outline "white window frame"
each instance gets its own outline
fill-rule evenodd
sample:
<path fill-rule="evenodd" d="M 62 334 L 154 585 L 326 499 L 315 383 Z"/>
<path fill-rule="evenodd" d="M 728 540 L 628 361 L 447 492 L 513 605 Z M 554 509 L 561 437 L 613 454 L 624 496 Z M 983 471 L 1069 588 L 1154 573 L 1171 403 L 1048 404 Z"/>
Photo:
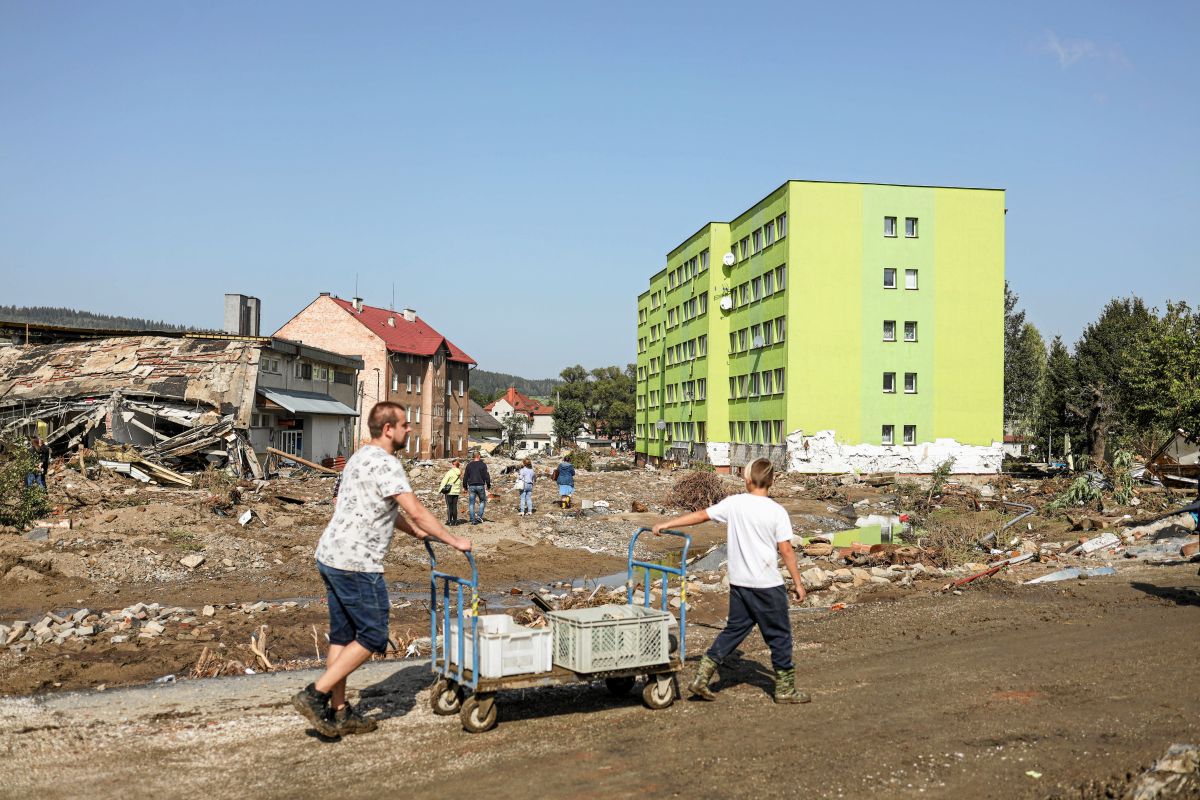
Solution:
<path fill-rule="evenodd" d="M 884 216 L 884 236 L 887 238 L 896 238 L 897 234 L 897 217 L 893 216 Z"/>
<path fill-rule="evenodd" d="M 907 394 L 914 394 L 918 393 L 917 372 L 906 372 L 904 382 L 904 392 Z"/>
<path fill-rule="evenodd" d="M 906 290 L 918 290 L 918 269 L 909 269 L 905 268 L 905 286 Z"/>
<path fill-rule="evenodd" d="M 918 341 L 918 336 L 917 321 L 905 321 L 904 326 L 904 342 L 914 342 Z"/>
<path fill-rule="evenodd" d="M 775 226 L 773 220 L 765 223 L 763 228 L 764 242 L 764 246 L 769 246 L 773 244 L 775 240 Z"/>
<path fill-rule="evenodd" d="M 787 234 L 787 213 L 785 212 L 775 218 L 778 239 L 783 239 Z"/>
<path fill-rule="evenodd" d="M 897 289 L 897 268 L 884 268 L 883 273 L 883 289 Z"/>
<path fill-rule="evenodd" d="M 896 320 L 883 320 L 883 337 L 882 341 L 887 342 L 896 342 Z"/>
<path fill-rule="evenodd" d="M 918 218 L 914 217 L 905 217 L 905 238 L 918 238 Z"/>
<path fill-rule="evenodd" d="M 903 445 L 916 445 L 916 424 L 911 425 L 903 425 Z"/>
<path fill-rule="evenodd" d="M 894 425 L 882 425 L 881 434 L 881 438 L 882 444 L 886 446 L 890 445 L 894 445 Z"/>
<path fill-rule="evenodd" d="M 884 372 L 882 382 L 882 392 L 888 394 L 894 394 L 896 391 L 896 372 Z"/>

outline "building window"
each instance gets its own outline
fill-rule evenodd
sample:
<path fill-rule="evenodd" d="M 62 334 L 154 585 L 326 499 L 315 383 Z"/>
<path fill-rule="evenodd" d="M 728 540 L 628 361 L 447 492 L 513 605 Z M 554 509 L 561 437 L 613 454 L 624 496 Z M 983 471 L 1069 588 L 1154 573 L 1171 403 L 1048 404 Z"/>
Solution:
<path fill-rule="evenodd" d="M 464 412 L 462 408 L 460 408 L 458 414 L 458 423 L 463 423 L 464 421 Z"/>
<path fill-rule="evenodd" d="M 752 233 L 753 247 L 753 253 L 758 254 L 762 249 L 762 229 L 757 229 Z"/>
<path fill-rule="evenodd" d="M 738 436 L 738 442 L 746 442 L 746 422 L 737 422 Z"/>
<path fill-rule="evenodd" d="M 738 331 L 738 352 L 745 352 L 747 349 L 747 340 L 748 330 L 744 328 Z"/>
<path fill-rule="evenodd" d="M 775 391 L 780 394 L 784 393 L 784 377 L 785 373 L 784 368 L 775 368 L 774 373 Z"/>
<path fill-rule="evenodd" d="M 446 396 L 452 396 L 453 392 L 453 382 L 451 379 L 447 379 L 446 384 Z"/>
<path fill-rule="evenodd" d="M 415 417 L 414 421 L 419 424 L 421 421 L 421 413 L 422 409 L 418 406 L 415 410 Z"/>
<path fill-rule="evenodd" d="M 883 375 L 883 393 L 895 393 L 895 385 L 896 373 L 892 372 L 885 372 Z"/>
<path fill-rule="evenodd" d="M 759 421 L 752 421 L 749 423 L 750 441 L 752 443 L 760 443 L 759 434 Z"/>
<path fill-rule="evenodd" d="M 707 271 L 709 267 L 709 250 L 705 249 L 699 255 L 699 272 Z"/>
<path fill-rule="evenodd" d="M 907 217 L 905 225 L 905 236 L 908 238 L 917 238 L 918 234 L 918 219 L 914 217 Z"/>
<path fill-rule="evenodd" d="M 777 235 L 780 240 L 787 235 L 787 216 L 786 212 L 777 217 L 775 221 L 776 225 Z"/>
<path fill-rule="evenodd" d="M 751 340 L 752 346 L 756 349 L 764 345 L 765 341 L 762 335 L 762 326 L 758 324 L 751 326 Z"/>
<path fill-rule="evenodd" d="M 741 259 L 743 260 L 749 257 L 750 253 L 750 241 L 749 237 L 743 237 L 740 241 L 740 251 Z"/>
<path fill-rule="evenodd" d="M 763 290 L 764 296 L 768 296 L 774 294 L 774 275 L 773 271 L 768 271 L 762 276 L 763 284 Z"/>
<path fill-rule="evenodd" d="M 916 441 L 916 425 L 905 425 L 903 428 L 903 443 L 906 445 L 914 445 Z"/>
<path fill-rule="evenodd" d="M 707 313 L 708 305 L 707 294 L 702 294 L 699 298 L 699 315 L 703 315 Z"/>
<path fill-rule="evenodd" d="M 396 393 L 399 389 L 399 375 L 393 371 L 391 381 L 391 390 Z"/>
<path fill-rule="evenodd" d="M 773 388 L 773 372 L 769 370 L 762 372 L 762 393 L 765 395 L 770 395 L 774 393 Z"/>
<path fill-rule="evenodd" d="M 882 425 L 882 445 L 890 445 L 894 444 L 894 425 Z"/>
<path fill-rule="evenodd" d="M 420 450 L 421 440 L 419 434 L 415 439 L 415 448 L 419 454 Z"/>
<path fill-rule="evenodd" d="M 775 241 L 775 229 L 773 220 L 765 223 L 763 230 L 764 238 L 764 246 L 770 246 Z"/>
<path fill-rule="evenodd" d="M 913 342 L 917 341 L 917 321 L 906 321 L 904 325 L 904 340 L 907 342 Z"/>
<path fill-rule="evenodd" d="M 738 399 L 736 384 L 736 378 L 731 376 L 728 380 L 729 382 L 729 391 L 730 399 Z"/>
<path fill-rule="evenodd" d="M 421 393 L 423 384 L 423 376 L 418 375 L 416 381 L 416 393 Z"/>
<path fill-rule="evenodd" d="M 776 420 L 771 423 L 774 431 L 774 441 L 777 443 L 783 443 L 783 420 Z"/>
<path fill-rule="evenodd" d="M 698 350 L 698 355 L 703 358 L 707 353 L 707 335 L 702 335 L 697 338 Z"/>
<path fill-rule="evenodd" d="M 905 372 L 905 393 L 917 393 L 917 373 L 913 372 Z"/>
<path fill-rule="evenodd" d="M 757 301 L 761 299 L 763 295 L 762 292 L 762 281 L 761 277 L 756 277 L 751 282 L 751 297 L 752 301 Z"/>
<path fill-rule="evenodd" d="M 463 449 L 463 439 L 460 435 L 457 439 L 457 451 L 461 453 Z"/>
<path fill-rule="evenodd" d="M 406 391 L 410 393 L 412 392 L 413 384 L 413 376 L 410 374 L 406 376 Z"/>
<path fill-rule="evenodd" d="M 886 289 L 895 289 L 897 285 L 896 282 L 896 269 L 892 268 L 885 268 L 883 271 L 883 287 Z"/>
<path fill-rule="evenodd" d="M 775 269 L 775 282 L 777 287 L 777 291 L 782 291 L 785 289 L 786 273 L 786 265 L 781 265 Z"/>
<path fill-rule="evenodd" d="M 883 323 L 883 341 L 888 342 L 894 342 L 896 339 L 895 335 L 896 325 L 895 321 L 891 320 L 885 320 Z"/>
<path fill-rule="evenodd" d="M 897 218 L 892 216 L 884 216 L 884 233 L 885 237 L 896 237 L 897 233 L 896 226 L 897 228 Z"/>
<path fill-rule="evenodd" d="M 706 385 L 707 381 L 704 377 L 696 380 L 695 385 L 695 399 L 698 401 L 702 401 L 706 399 Z"/>
<path fill-rule="evenodd" d="M 906 289 L 910 290 L 914 290 L 918 289 L 918 269 L 906 269 L 905 271 Z"/>
<path fill-rule="evenodd" d="M 749 283 L 743 283 L 739 288 L 739 305 L 744 306 L 748 304 L 749 300 Z"/>

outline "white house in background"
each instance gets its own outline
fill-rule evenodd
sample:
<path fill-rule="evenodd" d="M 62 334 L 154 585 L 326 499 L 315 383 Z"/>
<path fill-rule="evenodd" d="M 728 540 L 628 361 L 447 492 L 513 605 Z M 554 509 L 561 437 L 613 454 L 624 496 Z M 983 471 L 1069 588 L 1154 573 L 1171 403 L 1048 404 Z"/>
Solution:
<path fill-rule="evenodd" d="M 536 452 L 554 449 L 556 443 L 553 431 L 553 419 L 554 407 L 528 397 L 510 386 L 503 396 L 485 407 L 485 410 L 503 425 L 507 419 L 518 413 L 531 421 L 523 436 L 516 443 L 516 451 Z"/>

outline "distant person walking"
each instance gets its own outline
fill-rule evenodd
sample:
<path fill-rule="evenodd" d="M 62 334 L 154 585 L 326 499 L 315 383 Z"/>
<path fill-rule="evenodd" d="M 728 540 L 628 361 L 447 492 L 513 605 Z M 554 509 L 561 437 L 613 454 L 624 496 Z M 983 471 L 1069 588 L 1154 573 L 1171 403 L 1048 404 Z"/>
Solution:
<path fill-rule="evenodd" d="M 575 488 L 575 477 L 576 471 L 572 461 L 572 455 L 568 453 L 563 459 L 554 472 L 553 477 L 558 486 L 560 498 L 560 507 L 565 509 L 570 507 Z"/>
<path fill-rule="evenodd" d="M 439 486 L 439 490 L 445 497 L 447 509 L 447 526 L 455 526 L 461 523 L 458 518 L 458 508 L 462 487 L 462 480 L 461 459 L 455 457 L 451 462 L 451 467 L 444 475 Z"/>
<path fill-rule="evenodd" d="M 29 446 L 38 464 L 37 470 L 27 473 L 25 479 L 25 484 L 27 488 L 38 486 L 44 490 L 47 489 L 47 480 L 50 457 L 50 452 L 49 448 L 40 437 L 34 436 L 29 439 Z"/>
<path fill-rule="evenodd" d="M 518 474 L 521 484 L 519 507 L 520 516 L 532 515 L 534 511 L 532 499 L 532 492 L 536 478 L 531 459 L 525 458 Z"/>
<path fill-rule="evenodd" d="M 468 512 L 470 524 L 481 524 L 484 520 L 484 512 L 487 501 L 487 494 L 491 487 L 492 483 L 487 467 L 483 462 L 480 451 L 476 451 L 471 462 L 467 465 L 463 481 L 467 488 L 469 496 Z M 477 498 L 479 502 L 478 515 L 475 510 Z"/>
<path fill-rule="evenodd" d="M 397 528 L 421 540 L 431 537 L 462 551 L 470 551 L 471 541 L 448 532 L 415 496 L 397 452 L 403 448 L 410 431 L 401 405 L 386 401 L 375 404 L 367 418 L 371 440 L 358 449 L 346 463 L 338 500 L 331 520 L 318 542 L 315 555 L 318 569 L 326 589 L 330 623 L 326 672 L 292 697 L 293 706 L 323 735 L 330 737 L 369 732 L 378 727 L 375 720 L 363 716 L 346 701 L 346 678 L 373 654 L 387 651 L 390 603 L 385 585 L 383 561 Z"/>
<path fill-rule="evenodd" d="M 703 657 L 688 691 L 706 700 L 715 700 L 709 684 L 722 660 L 738 647 L 756 625 L 769 647 L 776 676 L 774 698 L 775 703 L 807 703 L 810 697 L 795 688 L 792 631 L 789 616 L 789 598 L 778 570 L 780 557 L 793 581 L 792 598 L 799 603 L 805 595 L 791 541 L 792 529 L 787 511 L 767 495 L 774 478 L 774 467 L 768 459 L 758 458 L 745 467 L 744 478 L 747 492 L 731 495 L 708 509 L 692 512 L 653 526 L 653 532 L 698 524 L 710 520 L 727 524 L 728 575 L 730 586 L 728 623 Z"/>

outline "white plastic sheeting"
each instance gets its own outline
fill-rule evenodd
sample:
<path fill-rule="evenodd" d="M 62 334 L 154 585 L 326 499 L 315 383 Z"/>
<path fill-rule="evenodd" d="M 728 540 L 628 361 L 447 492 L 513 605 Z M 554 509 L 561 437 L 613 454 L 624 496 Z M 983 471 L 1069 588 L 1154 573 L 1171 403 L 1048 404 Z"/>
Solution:
<path fill-rule="evenodd" d="M 808 436 L 799 430 L 787 435 L 788 471 L 807 473 L 865 473 L 894 472 L 915 474 L 930 473 L 947 460 L 954 459 L 952 472 L 956 474 L 983 474 L 1000 472 L 1003 456 L 1002 444 L 998 441 L 986 446 L 960 444 L 955 439 L 939 439 L 914 445 L 898 445 L 844 444 L 837 441 L 834 430 L 825 430 Z"/>

